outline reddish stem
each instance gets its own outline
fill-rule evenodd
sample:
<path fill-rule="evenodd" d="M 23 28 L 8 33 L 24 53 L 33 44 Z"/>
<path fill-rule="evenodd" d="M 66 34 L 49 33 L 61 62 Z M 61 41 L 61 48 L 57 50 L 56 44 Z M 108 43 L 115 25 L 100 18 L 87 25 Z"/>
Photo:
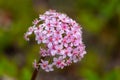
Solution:
<path fill-rule="evenodd" d="M 39 65 L 37 70 L 36 67 L 33 72 L 31 80 L 36 80 L 37 75 L 38 73 L 38 71 L 40 67 Z M 37 64 L 41 63 L 41 59 L 44 59 L 42 56 L 37 63 L 39 63 Z"/>

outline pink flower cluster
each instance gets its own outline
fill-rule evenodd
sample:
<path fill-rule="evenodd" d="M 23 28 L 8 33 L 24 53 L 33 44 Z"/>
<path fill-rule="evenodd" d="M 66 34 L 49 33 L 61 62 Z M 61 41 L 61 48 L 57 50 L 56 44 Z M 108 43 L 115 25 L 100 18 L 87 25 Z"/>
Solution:
<path fill-rule="evenodd" d="M 85 53 L 86 55 L 85 46 L 82 41 L 82 33 L 81 29 L 82 29 L 80 25 L 70 18 L 65 14 L 61 13 L 59 13 L 53 10 L 48 10 L 50 11 L 47 11 L 42 15 L 39 16 L 39 19 L 34 20 L 33 25 L 28 30 L 25 35 L 25 39 L 28 40 L 30 39 L 27 37 L 33 33 L 35 34 L 35 40 L 36 40 L 38 44 L 44 44 L 45 47 L 42 48 L 41 46 L 40 51 L 40 56 L 47 58 L 45 60 L 41 59 L 41 62 L 37 64 L 35 60 L 34 66 L 36 69 L 38 65 L 41 66 L 42 69 L 48 72 L 51 71 L 53 71 L 55 67 L 63 69 L 65 66 L 69 66 L 71 63 L 75 63 L 81 60 L 81 57 L 82 59 Z"/>

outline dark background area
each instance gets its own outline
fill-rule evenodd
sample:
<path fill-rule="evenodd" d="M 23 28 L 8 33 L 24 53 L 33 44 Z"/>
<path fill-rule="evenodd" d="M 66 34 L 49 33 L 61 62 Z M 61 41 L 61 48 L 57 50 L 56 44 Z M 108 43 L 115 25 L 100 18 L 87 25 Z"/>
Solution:
<path fill-rule="evenodd" d="M 32 22 L 34 19 L 39 17 L 39 14 L 43 14 L 46 10 L 53 9 L 54 9 L 59 12 L 65 13 L 70 17 L 77 21 L 83 28 L 83 42 L 85 43 L 86 47 L 87 54 L 84 57 L 79 63 L 73 64 L 70 66 L 63 69 L 63 70 L 59 69 L 53 72 L 47 73 L 41 70 L 40 71 L 38 75 L 38 80 L 120 80 L 120 0 L 0 0 L 0 80 L 30 80 L 32 73 L 34 69 L 31 63 L 35 60 L 33 59 L 38 59 L 39 46 L 36 42 L 29 42 L 25 41 L 24 36 L 24 34 L 27 30 L 29 26 L 31 26 Z"/>

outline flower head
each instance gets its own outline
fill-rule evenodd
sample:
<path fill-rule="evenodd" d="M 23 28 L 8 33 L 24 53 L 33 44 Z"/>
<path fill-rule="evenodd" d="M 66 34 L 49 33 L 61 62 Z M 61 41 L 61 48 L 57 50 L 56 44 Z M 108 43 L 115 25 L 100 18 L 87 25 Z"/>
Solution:
<path fill-rule="evenodd" d="M 54 10 L 50 10 L 48 11 L 47 11 L 42 15 L 39 16 L 39 18 L 34 20 L 33 22 L 33 26 L 31 26 L 28 30 L 25 35 L 25 39 L 28 40 L 29 40 L 29 36 L 33 33 L 35 36 L 35 40 L 36 40 L 38 44 L 42 44 L 46 47 L 43 48 L 42 46 L 40 49 L 40 56 L 45 57 L 47 57 L 48 60 L 41 60 L 41 63 L 40 61 L 39 66 L 44 70 L 47 72 L 55 70 L 52 68 L 54 67 L 63 69 L 65 66 L 69 66 L 71 63 L 75 63 L 79 61 L 83 58 L 84 54 L 86 54 L 85 47 L 85 46 L 82 41 L 82 33 L 81 29 L 82 29 L 80 25 L 75 21 L 70 18 L 65 14 L 57 12 Z M 36 67 L 36 62 L 35 60 L 34 67 L 37 68 L 38 66 L 38 64 Z"/>

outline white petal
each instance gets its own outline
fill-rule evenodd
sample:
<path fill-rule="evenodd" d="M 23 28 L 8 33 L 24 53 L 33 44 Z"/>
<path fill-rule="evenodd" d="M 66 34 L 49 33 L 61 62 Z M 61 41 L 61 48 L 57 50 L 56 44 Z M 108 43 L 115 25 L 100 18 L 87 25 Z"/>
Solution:
<path fill-rule="evenodd" d="M 47 48 L 52 48 L 52 46 L 53 46 L 51 42 L 49 42 L 47 46 L 49 47 Z"/>
<path fill-rule="evenodd" d="M 70 53 L 68 53 L 68 56 L 71 57 L 73 55 Z"/>
<path fill-rule="evenodd" d="M 51 50 L 51 55 L 54 56 L 55 55 L 57 51 L 55 50 Z"/>

